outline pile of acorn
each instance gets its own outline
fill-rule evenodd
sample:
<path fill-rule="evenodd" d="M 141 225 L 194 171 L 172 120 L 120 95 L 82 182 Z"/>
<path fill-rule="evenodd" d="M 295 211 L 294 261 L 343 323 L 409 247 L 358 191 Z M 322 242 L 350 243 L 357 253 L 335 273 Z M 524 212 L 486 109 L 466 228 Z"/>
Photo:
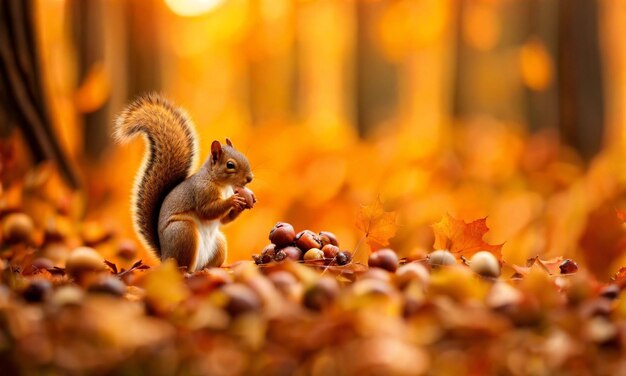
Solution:
<path fill-rule="evenodd" d="M 352 254 L 348 251 L 344 251 L 340 250 L 338 241 L 336 237 L 333 233 L 327 231 L 323 231 L 318 234 L 310 230 L 304 230 L 296 233 L 293 226 L 290 223 L 278 222 L 272 229 L 269 234 L 269 239 L 271 243 L 264 248 L 261 254 L 252 256 L 256 264 L 266 264 L 274 261 L 279 262 L 285 260 L 301 261 L 299 260 L 309 261 L 320 260 L 329 265 L 348 265 L 352 260 Z"/>

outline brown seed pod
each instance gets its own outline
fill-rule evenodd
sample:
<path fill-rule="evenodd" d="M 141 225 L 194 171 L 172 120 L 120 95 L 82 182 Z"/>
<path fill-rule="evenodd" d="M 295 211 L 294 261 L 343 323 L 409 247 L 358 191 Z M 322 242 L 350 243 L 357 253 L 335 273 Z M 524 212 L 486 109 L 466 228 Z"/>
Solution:
<path fill-rule="evenodd" d="M 376 267 L 384 269 L 394 273 L 397 270 L 399 261 L 397 256 L 395 252 L 391 249 L 385 248 L 374 252 L 369 256 L 368 263 L 369 267 Z"/>
<path fill-rule="evenodd" d="M 22 295 L 26 301 L 31 302 L 40 302 L 46 300 L 50 295 L 52 291 L 52 285 L 50 281 L 40 278 L 36 278 L 38 279 L 33 279 L 23 292 Z"/>
<path fill-rule="evenodd" d="M 124 295 L 126 291 L 126 287 L 125 283 L 118 278 L 111 276 L 105 276 L 107 277 L 100 278 L 93 283 L 89 285 L 88 290 L 89 292 L 106 294 L 120 297 Z"/>
<path fill-rule="evenodd" d="M 302 250 L 306 252 L 307 251 L 312 248 L 321 248 L 322 246 L 321 242 L 318 235 L 313 232 L 309 230 L 305 230 L 298 233 L 295 238 L 296 245 Z"/>
<path fill-rule="evenodd" d="M 3 241 L 7 244 L 27 243 L 31 242 L 34 231 L 34 224 L 31 218 L 27 215 L 23 213 L 14 213 L 7 215 L 2 224 Z"/>
<path fill-rule="evenodd" d="M 446 250 L 436 250 L 428 255 L 428 260 L 429 264 L 433 267 L 452 265 L 456 264 L 456 259 L 453 254 Z"/>
<path fill-rule="evenodd" d="M 325 258 L 335 258 L 339 252 L 341 250 L 336 245 L 330 244 L 326 244 L 322 249 Z"/>
<path fill-rule="evenodd" d="M 268 277 L 270 281 L 274 284 L 278 291 L 285 296 L 295 299 L 301 295 L 302 289 L 301 285 L 292 273 L 283 270 L 279 270 L 271 273 Z"/>
<path fill-rule="evenodd" d="M 67 260 L 66 265 L 66 273 L 74 278 L 79 278 L 87 273 L 99 272 L 105 270 L 104 258 L 94 249 L 89 247 L 78 247 L 72 251 Z"/>
<path fill-rule="evenodd" d="M 270 232 L 269 236 L 269 240 L 278 247 L 282 247 L 293 243 L 296 237 L 295 231 L 292 225 L 288 223 L 280 222 L 274 226 Z"/>
<path fill-rule="evenodd" d="M 304 254 L 303 259 L 306 260 L 316 260 L 323 259 L 324 257 L 324 252 L 318 248 L 311 248 Z"/>
<path fill-rule="evenodd" d="M 72 305 L 79 305 L 83 300 L 85 295 L 84 290 L 77 286 L 72 284 L 69 284 L 58 287 L 52 296 L 51 302 L 55 305 L 59 306 Z"/>
<path fill-rule="evenodd" d="M 578 266 L 575 261 L 574 261 L 570 259 L 566 259 L 559 265 L 560 273 L 563 274 L 569 274 L 576 273 L 578 270 Z"/>
<path fill-rule="evenodd" d="M 233 316 L 248 312 L 255 311 L 261 308 L 261 301 L 257 295 L 250 288 L 243 284 L 239 283 L 233 283 L 222 286 L 222 291 L 226 296 L 228 300 L 225 308 Z"/>
<path fill-rule="evenodd" d="M 324 277 L 319 279 L 306 289 L 303 299 L 303 303 L 308 309 L 319 311 L 331 305 L 335 300 L 339 294 L 339 286 L 335 278 Z"/>
<path fill-rule="evenodd" d="M 487 251 L 480 251 L 473 255 L 470 260 L 470 266 L 471 270 L 478 274 L 482 276 L 487 277 L 497 278 L 500 274 L 500 265 L 498 261 L 495 256 L 491 253 Z"/>
<path fill-rule="evenodd" d="M 303 252 L 298 248 L 294 246 L 288 246 L 281 249 L 281 251 L 285 253 L 287 258 L 294 261 L 301 260 L 303 256 Z"/>
<path fill-rule="evenodd" d="M 338 241 L 335 235 L 331 232 L 325 231 L 323 231 L 319 233 L 320 242 L 321 240 L 323 246 L 330 244 L 338 247 L 339 245 Z"/>
<path fill-rule="evenodd" d="M 275 248 L 276 246 L 273 244 L 268 244 L 263 250 L 260 256 L 261 262 L 261 263 L 265 264 L 270 262 L 274 260 L 276 251 Z"/>
<path fill-rule="evenodd" d="M 347 251 L 341 251 L 336 254 L 335 262 L 339 265 L 345 265 L 349 264 L 352 260 L 352 256 L 351 252 Z"/>
<path fill-rule="evenodd" d="M 416 281 L 420 283 L 420 285 L 424 286 L 428 285 L 430 278 L 430 274 L 425 266 L 417 262 L 413 262 L 405 264 L 399 267 L 396 273 L 396 285 L 401 289 L 403 289 L 412 282 Z"/>
<path fill-rule="evenodd" d="M 248 188 L 246 188 L 236 187 L 234 191 L 237 195 L 238 194 L 245 198 L 246 204 L 247 204 L 246 209 L 252 209 L 254 205 L 256 202 L 256 198 L 253 192 L 253 191 Z"/>

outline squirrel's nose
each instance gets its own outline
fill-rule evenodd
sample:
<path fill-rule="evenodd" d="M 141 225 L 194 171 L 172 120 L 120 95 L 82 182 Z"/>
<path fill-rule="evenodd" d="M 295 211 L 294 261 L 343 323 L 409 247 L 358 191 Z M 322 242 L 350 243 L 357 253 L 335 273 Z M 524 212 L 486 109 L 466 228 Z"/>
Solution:
<path fill-rule="evenodd" d="M 250 183 L 253 179 L 253 176 L 252 175 L 248 175 L 246 178 L 246 183 Z"/>

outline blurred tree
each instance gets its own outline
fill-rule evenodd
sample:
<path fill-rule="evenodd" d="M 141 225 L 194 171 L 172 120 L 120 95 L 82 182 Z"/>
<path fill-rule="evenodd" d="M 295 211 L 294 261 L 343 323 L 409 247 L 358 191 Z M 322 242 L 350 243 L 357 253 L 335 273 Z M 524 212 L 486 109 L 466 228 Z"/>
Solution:
<path fill-rule="evenodd" d="M 530 0 L 525 3 L 527 14 L 526 18 L 527 22 L 526 39 L 522 47 L 520 59 L 522 79 L 526 87 L 526 117 L 528 125 L 531 131 L 548 128 L 555 128 L 558 123 L 558 94 L 556 88 L 554 74 L 554 58 L 557 53 L 557 31 L 554 24 L 557 17 L 558 7 L 556 2 L 542 0 Z"/>
<path fill-rule="evenodd" d="M 101 86 L 108 85 L 108 78 L 102 75 L 102 68 L 105 57 L 104 46 L 104 25 L 105 21 L 103 7 L 107 6 L 101 0 L 76 0 L 71 2 L 71 9 L 75 41 L 78 54 L 78 73 L 84 94 L 80 95 L 81 91 L 79 88 L 79 96 L 77 106 L 79 111 L 83 113 L 84 133 L 84 154 L 93 159 L 98 159 L 106 149 L 109 139 L 109 99 L 107 94 L 103 99 L 96 94 L 101 90 L 86 88 L 90 86 Z"/>
<path fill-rule="evenodd" d="M 602 70 L 599 41 L 599 29 L 598 2 L 586 0 L 559 0 L 558 22 L 559 40 L 557 69 L 558 73 L 559 99 L 559 125 L 563 140 L 577 149 L 588 160 L 600 150 L 604 126 L 604 99 L 602 79 Z"/>
<path fill-rule="evenodd" d="M 356 1 L 356 48 L 354 61 L 356 65 L 355 82 L 355 100 L 356 124 L 360 136 L 367 136 L 374 126 L 392 117 L 398 101 L 398 86 L 397 67 L 386 60 L 377 47 L 373 39 L 374 29 L 383 10 L 390 5 L 388 0 L 375 2 Z"/>
<path fill-rule="evenodd" d="M 128 54 L 128 70 L 126 78 L 128 82 L 128 98 L 133 98 L 148 91 L 157 91 L 161 89 L 161 60 L 162 50 L 160 46 L 161 37 L 159 31 L 159 9 L 162 5 L 161 2 L 151 1 L 126 1 L 127 11 L 127 21 L 128 29 L 126 46 Z"/>
<path fill-rule="evenodd" d="M 42 86 L 40 64 L 35 37 L 35 25 L 34 21 L 35 1 L 31 0 L 0 0 L 0 103 L 5 112 L 10 114 L 7 118 L 15 117 L 17 125 L 21 130 L 28 143 L 35 163 L 47 160 L 54 162 L 69 185 L 73 188 L 77 188 L 79 184 L 77 176 L 60 146 L 58 138 L 53 130 Z"/>

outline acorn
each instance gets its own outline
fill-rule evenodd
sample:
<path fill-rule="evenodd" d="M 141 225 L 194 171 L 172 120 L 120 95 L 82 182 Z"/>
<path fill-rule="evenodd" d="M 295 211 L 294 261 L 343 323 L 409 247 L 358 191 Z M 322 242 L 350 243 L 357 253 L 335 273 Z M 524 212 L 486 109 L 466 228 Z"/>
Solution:
<path fill-rule="evenodd" d="M 319 311 L 331 305 L 335 300 L 339 294 L 339 286 L 335 278 L 323 277 L 317 280 L 310 286 L 306 290 L 304 294 L 303 301 L 304 306 L 312 310 Z"/>
<path fill-rule="evenodd" d="M 317 248 L 311 248 L 304 254 L 303 259 L 306 260 L 316 260 L 323 259 L 324 257 L 324 253 L 321 249 Z"/>
<path fill-rule="evenodd" d="M 391 272 L 395 272 L 397 270 L 399 261 L 397 255 L 393 250 L 386 248 L 375 251 L 369 257 L 368 262 L 368 266 L 381 268 Z"/>
<path fill-rule="evenodd" d="M 29 302 L 40 302 L 46 300 L 50 296 L 52 289 L 52 285 L 50 281 L 41 278 L 37 278 L 32 280 L 22 294 L 25 300 Z"/>
<path fill-rule="evenodd" d="M 280 261 L 284 259 L 288 259 L 296 261 L 301 260 L 303 256 L 303 252 L 298 248 L 294 246 L 287 246 L 278 251 L 277 252 L 275 258 L 276 261 Z M 281 252 L 281 256 L 278 256 L 279 252 L 280 254 Z M 284 256 L 282 256 L 282 255 L 284 252 Z M 277 259 L 280 258 L 280 260 Z"/>
<path fill-rule="evenodd" d="M 54 305 L 60 306 L 71 305 L 76 305 L 80 304 L 83 300 L 85 295 L 83 290 L 75 285 L 71 284 L 58 287 L 52 296 L 51 301 Z"/>
<path fill-rule="evenodd" d="M 23 213 L 14 213 L 7 215 L 2 224 L 3 241 L 7 244 L 30 243 L 32 239 L 34 231 L 34 224 L 32 219 L 27 215 Z"/>
<path fill-rule="evenodd" d="M 338 241 L 335 235 L 331 232 L 325 231 L 323 231 L 319 233 L 319 237 L 323 247 L 324 246 L 328 244 L 330 244 L 338 247 L 339 245 Z"/>
<path fill-rule="evenodd" d="M 340 250 L 338 246 L 329 243 L 329 244 L 324 245 L 322 248 L 323 253 L 325 258 L 335 258 L 337 254 L 338 254 Z"/>
<path fill-rule="evenodd" d="M 570 259 L 566 259 L 559 265 L 560 273 L 563 274 L 569 274 L 576 273 L 578 270 L 578 266 L 576 262 Z"/>
<path fill-rule="evenodd" d="M 297 302 L 301 296 L 302 292 L 302 286 L 293 274 L 286 271 L 282 270 L 273 272 L 268 276 L 269 280 L 273 283 L 277 290 L 283 295 Z"/>
<path fill-rule="evenodd" d="M 295 230 L 291 224 L 282 222 L 278 222 L 272 229 L 269 234 L 269 240 L 278 247 L 282 247 L 293 243 L 296 237 Z"/>
<path fill-rule="evenodd" d="M 126 291 L 126 284 L 118 278 L 111 276 L 107 276 L 99 279 L 88 287 L 88 292 L 107 294 L 114 296 L 122 297 Z"/>
<path fill-rule="evenodd" d="M 428 260 L 429 264 L 433 267 L 453 265 L 456 264 L 456 259 L 454 255 L 447 250 L 436 250 L 428 255 Z"/>
<path fill-rule="evenodd" d="M 268 244 L 263 250 L 260 256 L 261 263 L 265 264 L 270 262 L 274 260 L 275 254 L 276 253 L 275 248 L 276 246 L 273 244 Z"/>
<path fill-rule="evenodd" d="M 254 205 L 256 202 L 256 198 L 253 192 L 253 191 L 248 188 L 246 188 L 236 187 L 234 191 L 237 194 L 241 195 L 245 200 L 247 205 L 245 209 L 252 209 Z"/>
<path fill-rule="evenodd" d="M 94 272 L 99 272 L 105 270 L 104 258 L 94 249 L 89 247 L 78 247 L 72 251 L 67 260 L 66 265 L 66 273 L 74 278 L 79 278 L 84 274 Z"/>
<path fill-rule="evenodd" d="M 482 276 L 487 277 L 497 278 L 500 274 L 500 265 L 498 261 L 495 256 L 491 253 L 487 251 L 480 251 L 473 255 L 470 260 L 470 266 L 471 270 L 478 274 Z"/>
<path fill-rule="evenodd" d="M 261 301 L 259 298 L 250 288 L 243 284 L 239 283 L 231 283 L 223 286 L 221 290 L 227 297 L 226 310 L 233 316 L 248 312 L 255 311 L 261 308 Z"/>
<path fill-rule="evenodd" d="M 345 265 L 349 264 L 352 260 L 352 256 L 351 252 L 347 251 L 341 251 L 336 254 L 335 262 L 339 265 Z"/>
<path fill-rule="evenodd" d="M 295 240 L 297 246 L 304 251 L 306 251 L 312 248 L 321 248 L 322 244 L 318 235 L 313 232 L 309 230 L 305 230 L 300 232 L 296 235 Z"/>
<path fill-rule="evenodd" d="M 423 286 L 427 286 L 430 279 L 430 274 L 425 266 L 418 262 L 412 262 L 406 264 L 399 267 L 396 273 L 396 285 L 401 289 L 403 289 L 413 281 L 417 281 Z"/>

